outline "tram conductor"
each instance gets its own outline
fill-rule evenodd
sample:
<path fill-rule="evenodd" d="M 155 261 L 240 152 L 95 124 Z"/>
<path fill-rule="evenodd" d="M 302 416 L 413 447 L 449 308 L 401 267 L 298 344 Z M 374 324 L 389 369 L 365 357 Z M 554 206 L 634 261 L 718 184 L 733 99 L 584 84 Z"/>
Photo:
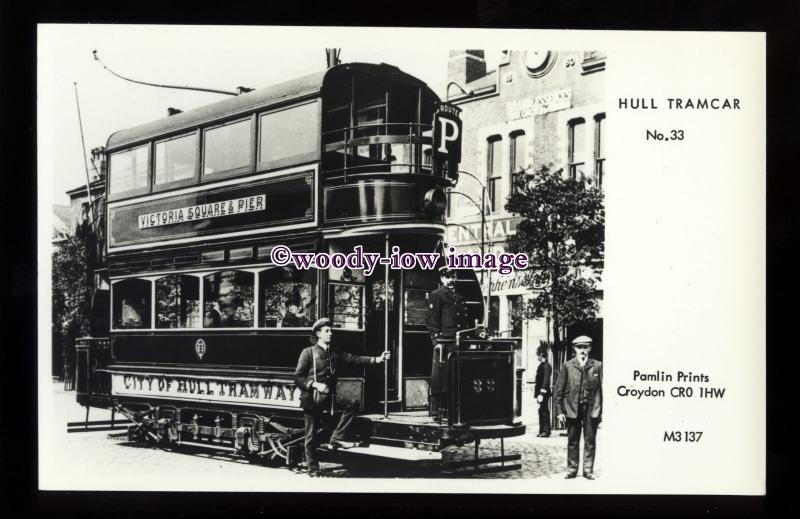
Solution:
<path fill-rule="evenodd" d="M 466 328 L 467 315 L 464 297 L 455 292 L 456 273 L 444 264 L 439 269 L 441 286 L 429 294 L 427 326 L 434 347 L 431 377 L 429 415 L 438 417 L 441 406 L 446 400 L 448 385 L 446 364 L 448 356 L 455 348 L 455 335 L 458 330 Z"/>
<path fill-rule="evenodd" d="M 359 409 L 359 402 L 336 394 L 337 368 L 343 366 L 366 366 L 380 364 L 391 358 L 390 352 L 385 351 L 378 357 L 360 356 L 331 350 L 332 326 L 330 319 L 322 318 L 313 323 L 311 337 L 312 345 L 301 352 L 294 375 L 295 385 L 301 390 L 300 403 L 304 413 L 305 437 L 305 455 L 309 475 L 313 477 L 319 475 L 319 464 L 316 451 L 319 444 L 318 437 L 323 415 L 327 413 L 333 414 L 335 408 L 343 411 L 338 423 L 330 438 L 330 447 L 347 449 L 356 445 L 346 441 L 349 429 Z"/>

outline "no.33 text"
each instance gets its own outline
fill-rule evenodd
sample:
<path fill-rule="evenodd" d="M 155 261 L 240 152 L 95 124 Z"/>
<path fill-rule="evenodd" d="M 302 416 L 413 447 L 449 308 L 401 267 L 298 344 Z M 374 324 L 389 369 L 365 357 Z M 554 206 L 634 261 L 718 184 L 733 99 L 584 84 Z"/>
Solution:
<path fill-rule="evenodd" d="M 646 140 L 667 141 L 680 141 L 684 140 L 684 130 L 680 129 L 674 129 L 663 131 L 652 129 L 648 129 L 650 130 L 646 130 Z"/>

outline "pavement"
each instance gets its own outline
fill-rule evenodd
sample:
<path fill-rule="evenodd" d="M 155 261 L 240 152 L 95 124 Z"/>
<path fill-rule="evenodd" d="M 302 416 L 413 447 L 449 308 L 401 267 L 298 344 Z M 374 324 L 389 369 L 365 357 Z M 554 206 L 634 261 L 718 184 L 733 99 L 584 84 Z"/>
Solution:
<path fill-rule="evenodd" d="M 217 474 L 233 477 L 263 476 L 266 472 L 280 471 L 280 479 L 307 478 L 305 474 L 282 467 L 265 466 L 203 449 L 168 451 L 148 445 L 128 442 L 122 431 L 105 431 L 66 433 L 66 423 L 85 420 L 85 409 L 75 403 L 75 392 L 63 390 L 63 383 L 54 382 L 52 386 L 53 405 L 52 440 L 55 447 L 48 462 L 51 469 L 76 474 L 92 474 L 92 480 L 117 477 L 122 470 L 126 479 L 146 478 L 155 471 L 160 471 L 196 474 Z M 522 415 L 527 427 L 526 435 L 505 439 L 505 454 L 520 454 L 521 469 L 508 471 L 463 476 L 459 474 L 446 475 L 408 471 L 402 465 L 371 456 L 346 456 L 335 454 L 323 459 L 322 467 L 333 477 L 467 477 L 479 479 L 525 479 L 534 478 L 563 479 L 566 466 L 566 437 L 559 434 L 565 431 L 553 431 L 553 436 L 546 438 L 537 437 L 538 428 L 535 404 Z M 453 460 L 468 460 L 474 456 L 474 443 L 463 447 L 447 449 L 447 458 Z M 480 457 L 500 456 L 500 440 L 483 440 L 480 445 Z M 110 411 L 92 408 L 88 420 L 107 420 L 111 418 Z M 532 396 L 524 400 L 533 403 Z"/>

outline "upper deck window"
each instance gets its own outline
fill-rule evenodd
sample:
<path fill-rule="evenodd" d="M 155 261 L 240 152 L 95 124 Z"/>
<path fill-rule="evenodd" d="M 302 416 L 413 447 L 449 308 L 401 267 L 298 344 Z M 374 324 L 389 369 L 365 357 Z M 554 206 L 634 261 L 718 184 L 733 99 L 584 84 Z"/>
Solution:
<path fill-rule="evenodd" d="M 258 156 L 258 165 L 261 170 L 272 169 L 297 163 L 315 160 L 318 158 L 320 133 L 318 104 L 314 102 L 260 115 L 260 130 Z"/>
<path fill-rule="evenodd" d="M 197 133 L 176 137 L 165 141 L 157 142 L 155 146 L 155 182 L 157 186 L 194 178 L 197 170 Z"/>
<path fill-rule="evenodd" d="M 132 149 L 111 154 L 110 159 L 110 194 L 114 194 L 138 190 L 147 189 L 149 184 L 148 177 L 149 145 L 144 145 Z"/>
<path fill-rule="evenodd" d="M 206 130 L 204 140 L 203 175 L 211 175 L 223 172 L 236 171 L 251 166 L 251 137 L 252 123 L 250 119 L 230 123 Z"/>

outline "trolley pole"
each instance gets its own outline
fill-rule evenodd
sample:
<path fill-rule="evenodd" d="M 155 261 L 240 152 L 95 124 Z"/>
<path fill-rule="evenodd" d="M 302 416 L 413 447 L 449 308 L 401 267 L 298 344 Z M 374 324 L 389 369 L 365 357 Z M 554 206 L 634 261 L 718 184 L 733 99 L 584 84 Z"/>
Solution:
<path fill-rule="evenodd" d="M 88 208 L 88 216 L 90 223 L 93 219 L 93 214 L 92 212 L 93 202 L 91 193 L 89 172 L 87 163 L 83 128 L 78 95 L 77 82 L 73 82 L 74 86 L 77 110 L 82 146 L 82 151 L 84 166 L 86 177 L 86 184 L 87 198 L 89 203 Z"/>
<path fill-rule="evenodd" d="M 384 352 L 389 349 L 389 264 L 385 265 L 384 288 Z M 384 358 L 384 418 L 388 417 L 388 379 L 389 373 L 388 364 L 388 360 Z M 386 233 L 385 238 L 385 256 L 383 257 L 389 258 L 389 233 Z"/>

